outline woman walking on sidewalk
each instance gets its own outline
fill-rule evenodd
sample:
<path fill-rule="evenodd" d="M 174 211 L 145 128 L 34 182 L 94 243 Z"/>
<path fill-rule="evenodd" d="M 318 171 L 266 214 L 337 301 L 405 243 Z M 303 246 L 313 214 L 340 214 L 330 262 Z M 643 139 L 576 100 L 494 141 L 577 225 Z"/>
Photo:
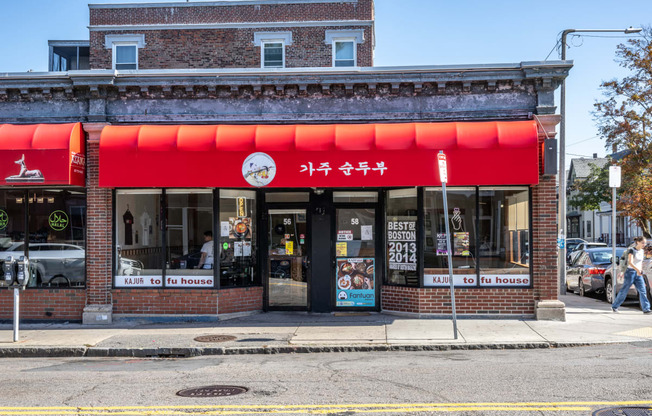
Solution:
<path fill-rule="evenodd" d="M 642 264 L 645 257 L 644 250 L 646 244 L 646 240 L 643 236 L 634 238 L 634 246 L 628 249 L 627 254 L 627 267 L 625 272 L 623 285 L 617 295 L 612 306 L 613 312 L 618 312 L 618 309 L 624 301 L 632 284 L 634 284 L 638 292 L 640 305 L 644 313 L 648 314 L 652 313 L 650 309 L 650 303 L 647 298 L 646 293 L 646 288 L 642 273 Z"/>

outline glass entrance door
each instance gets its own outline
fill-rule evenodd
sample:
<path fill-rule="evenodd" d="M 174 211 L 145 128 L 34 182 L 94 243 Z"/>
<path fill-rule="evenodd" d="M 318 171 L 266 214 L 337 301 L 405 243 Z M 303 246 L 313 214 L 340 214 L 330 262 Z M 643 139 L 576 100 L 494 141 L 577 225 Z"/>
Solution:
<path fill-rule="evenodd" d="M 286 309 L 308 309 L 308 277 L 309 273 L 308 230 L 306 214 L 306 209 L 268 209 L 269 222 L 267 279 L 268 285 L 268 304 L 269 308 Z"/>
<path fill-rule="evenodd" d="M 376 308 L 376 282 L 376 210 L 372 208 L 337 208 L 336 212 L 337 220 L 336 241 L 335 300 L 336 308 Z"/>

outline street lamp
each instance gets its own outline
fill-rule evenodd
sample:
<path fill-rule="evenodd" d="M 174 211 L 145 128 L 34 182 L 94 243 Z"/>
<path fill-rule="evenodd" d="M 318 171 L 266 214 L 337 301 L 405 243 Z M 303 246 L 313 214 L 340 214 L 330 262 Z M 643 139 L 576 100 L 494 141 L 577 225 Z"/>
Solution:
<path fill-rule="evenodd" d="M 566 295 L 566 250 L 565 239 L 568 233 L 566 210 L 566 187 L 565 164 L 565 127 L 566 123 L 565 104 L 565 77 L 561 84 L 560 108 L 561 118 L 559 140 L 559 215 L 558 228 L 559 236 L 563 239 L 564 243 L 559 251 L 559 272 L 560 294 Z M 610 33 L 619 33 L 632 34 L 642 32 L 641 28 L 630 27 L 626 29 L 567 29 L 562 32 L 561 41 L 561 59 L 566 61 L 566 41 L 568 33 L 585 33 L 589 32 Z"/>

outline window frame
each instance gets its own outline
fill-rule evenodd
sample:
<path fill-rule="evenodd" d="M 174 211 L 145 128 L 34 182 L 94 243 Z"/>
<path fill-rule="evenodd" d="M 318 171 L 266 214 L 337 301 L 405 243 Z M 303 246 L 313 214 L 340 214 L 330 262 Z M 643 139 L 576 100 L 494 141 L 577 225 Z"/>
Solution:
<path fill-rule="evenodd" d="M 261 57 L 261 68 L 266 69 L 277 69 L 286 67 L 286 43 L 285 39 L 278 38 L 280 39 L 263 39 L 260 41 Z M 281 66 L 265 66 L 265 53 L 266 45 L 271 44 L 276 44 L 281 43 L 282 62 Z"/>
<path fill-rule="evenodd" d="M 357 67 L 357 41 L 355 37 L 339 37 L 337 38 L 333 38 L 332 43 L 332 67 L 337 68 L 352 68 Z M 336 64 L 338 60 L 336 56 L 337 51 L 336 48 L 337 43 L 351 43 L 353 47 L 353 65 L 349 66 L 337 66 Z M 342 59 L 339 60 L 342 61 Z"/>
<path fill-rule="evenodd" d="M 138 42 L 130 41 L 114 41 L 112 44 L 112 69 L 117 70 L 139 70 L 139 55 L 138 51 L 139 47 Z M 135 62 L 131 63 L 117 63 L 117 47 L 124 47 L 129 46 L 135 48 Z M 123 69 L 117 68 L 117 65 L 135 65 L 135 68 Z"/>

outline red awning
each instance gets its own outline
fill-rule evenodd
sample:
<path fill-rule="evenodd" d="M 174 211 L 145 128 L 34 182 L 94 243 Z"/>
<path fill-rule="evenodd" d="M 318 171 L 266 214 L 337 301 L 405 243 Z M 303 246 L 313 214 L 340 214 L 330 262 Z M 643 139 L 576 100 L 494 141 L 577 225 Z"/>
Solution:
<path fill-rule="evenodd" d="M 435 154 L 442 150 L 447 154 L 450 186 L 479 185 L 537 185 L 539 178 L 539 149 L 535 121 L 502 122 L 306 125 L 294 125 L 108 126 L 103 129 L 100 141 L 100 186 L 107 187 L 358 187 L 440 186 Z"/>
<path fill-rule="evenodd" d="M 0 180 L 6 185 L 66 185 L 85 186 L 85 143 L 81 123 L 71 123 L 67 124 L 46 124 L 22 125 L 0 124 Z"/>

